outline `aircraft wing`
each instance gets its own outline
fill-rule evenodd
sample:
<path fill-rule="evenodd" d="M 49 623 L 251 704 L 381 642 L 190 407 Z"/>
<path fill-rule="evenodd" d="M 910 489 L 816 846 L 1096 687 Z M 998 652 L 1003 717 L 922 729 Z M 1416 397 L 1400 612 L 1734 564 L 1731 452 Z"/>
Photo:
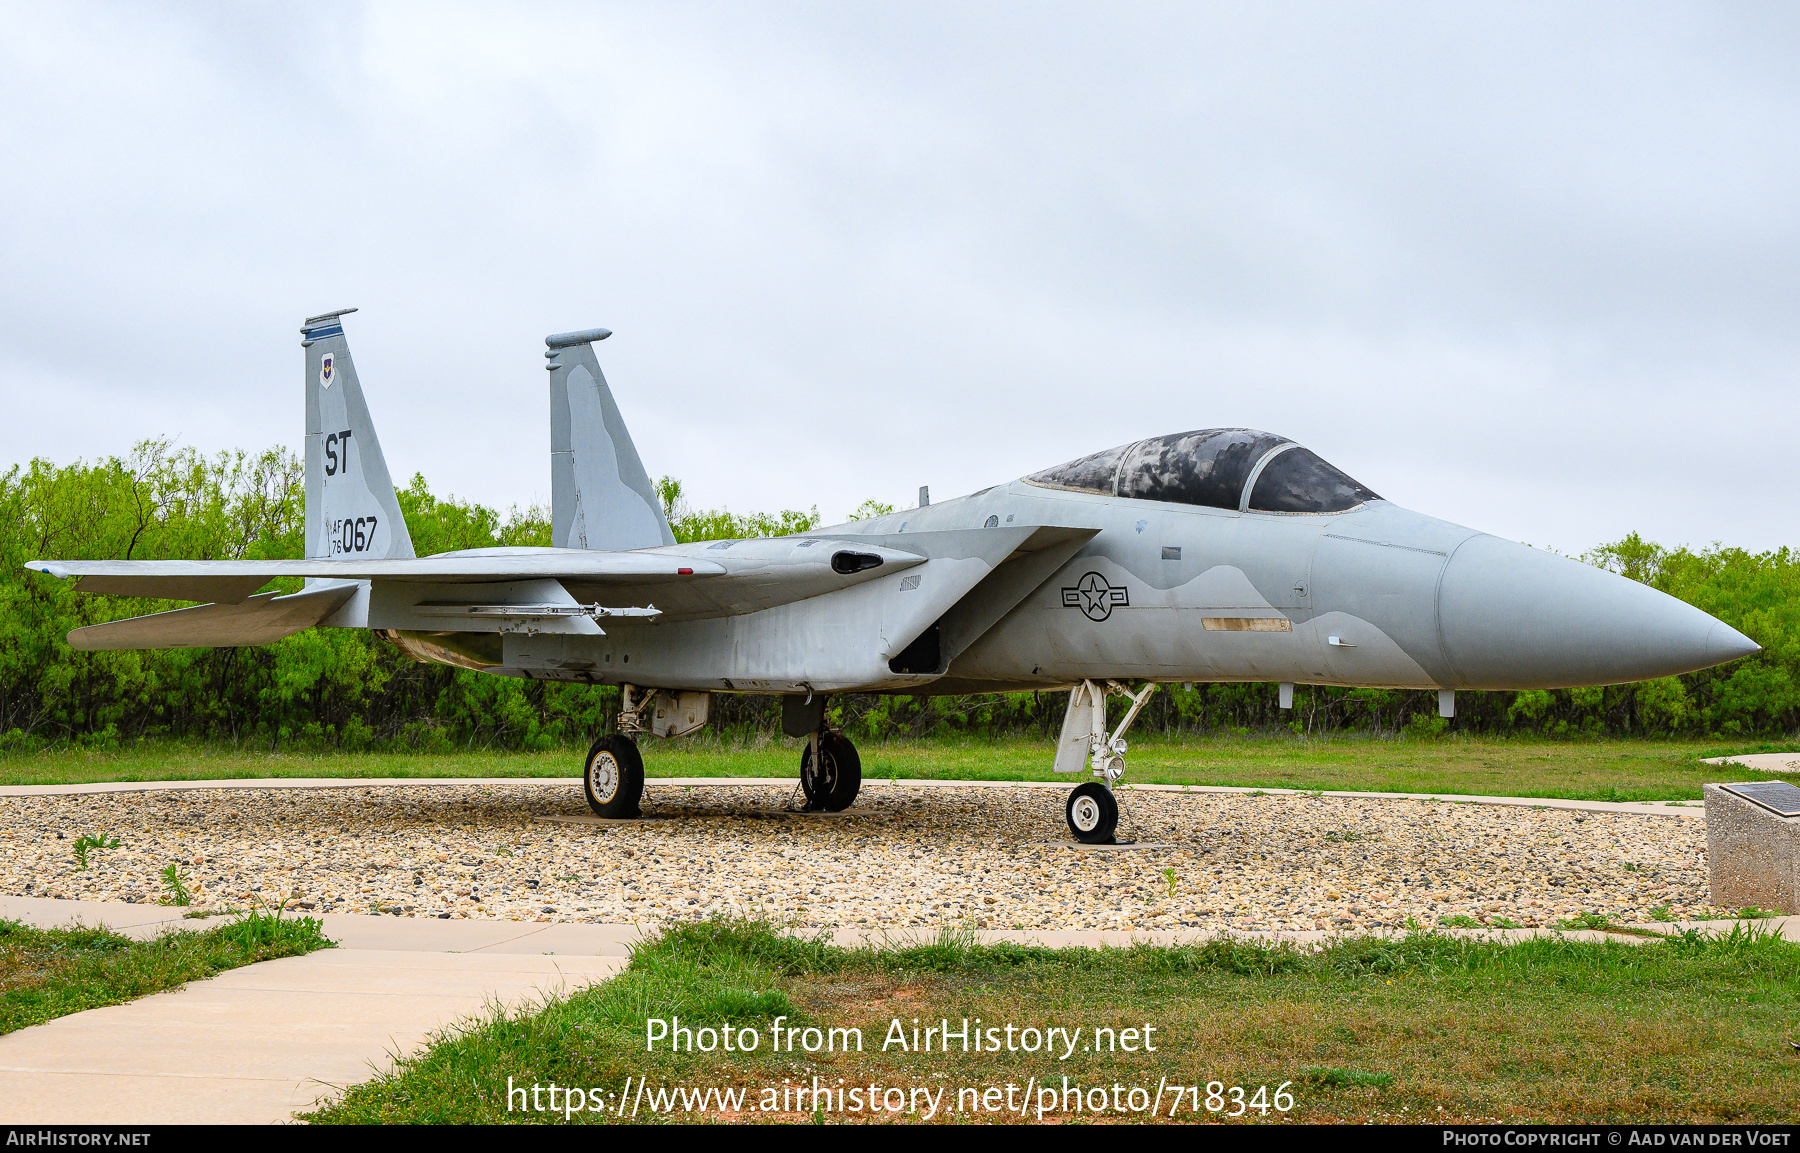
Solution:
<path fill-rule="evenodd" d="M 496 631 L 502 618 L 522 615 L 545 618 L 533 627 L 550 633 L 598 631 L 580 615 L 587 605 L 636 610 L 650 607 L 665 622 L 741 615 L 830 593 L 933 561 L 950 566 L 929 595 L 906 600 L 917 621 L 895 624 L 895 636 L 911 638 L 942 615 L 948 654 L 959 653 L 1093 535 L 1095 529 L 1025 525 L 907 534 L 840 534 L 692 543 L 624 553 L 579 549 L 485 549 L 420 558 L 264 560 L 31 561 L 27 569 L 74 581 L 82 593 L 210 602 L 195 607 L 92 626 L 70 633 L 70 645 L 84 649 L 202 647 L 265 644 L 321 622 L 386 629 Z M 255 591 L 278 577 L 333 581 L 287 597 Z"/>
<path fill-rule="evenodd" d="M 609 552 L 580 549 L 486 549 L 421 558 L 268 560 L 31 561 L 27 569 L 75 581 L 78 592 L 207 603 L 195 607 L 92 626 L 70 633 L 70 645 L 84 649 L 208 647 L 267 643 L 332 618 L 329 623 L 382 628 L 437 630 L 471 627 L 492 632 L 511 607 L 547 617 L 539 626 L 550 632 L 593 631 L 593 625 L 577 618 L 585 603 L 636 610 L 658 605 L 654 612 L 672 619 L 744 613 L 825 594 L 926 562 L 927 557 L 871 542 L 788 538 L 676 545 L 657 551 Z M 334 582 L 287 597 L 250 594 L 276 578 L 314 578 Z"/>

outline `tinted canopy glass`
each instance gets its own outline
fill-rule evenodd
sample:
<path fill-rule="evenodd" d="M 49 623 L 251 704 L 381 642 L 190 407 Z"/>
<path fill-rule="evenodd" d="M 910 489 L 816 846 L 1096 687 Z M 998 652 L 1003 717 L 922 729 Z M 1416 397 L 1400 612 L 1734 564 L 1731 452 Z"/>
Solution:
<path fill-rule="evenodd" d="M 1250 510 L 1286 513 L 1311 513 L 1344 511 L 1380 497 L 1306 448 L 1294 446 L 1272 457 L 1258 475 L 1248 503 Z"/>
<path fill-rule="evenodd" d="M 1026 481 L 1046 487 L 1235 510 L 1243 508 L 1246 485 L 1255 480 L 1247 507 L 1260 511 L 1290 513 L 1344 511 L 1377 496 L 1314 454 L 1275 435 L 1251 429 L 1233 428 L 1194 431 L 1146 440 L 1097 453 L 1027 477 Z"/>

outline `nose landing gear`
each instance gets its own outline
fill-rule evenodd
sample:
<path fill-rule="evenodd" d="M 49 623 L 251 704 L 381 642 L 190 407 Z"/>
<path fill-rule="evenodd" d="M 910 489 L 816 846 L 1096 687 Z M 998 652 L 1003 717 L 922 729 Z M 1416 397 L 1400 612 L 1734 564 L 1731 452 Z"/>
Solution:
<path fill-rule="evenodd" d="M 1071 833 L 1083 844 L 1113 844 L 1119 809 L 1111 788 L 1123 776 L 1127 744 L 1122 737 L 1158 685 L 1153 681 L 1135 694 L 1113 680 L 1102 685 L 1085 680 L 1072 690 L 1054 767 L 1057 772 L 1079 772 L 1091 766 L 1092 774 L 1102 780 L 1077 786 L 1066 799 L 1065 814 Z M 1131 707 L 1117 728 L 1108 735 L 1105 712 L 1106 697 L 1113 692 L 1131 699 Z"/>

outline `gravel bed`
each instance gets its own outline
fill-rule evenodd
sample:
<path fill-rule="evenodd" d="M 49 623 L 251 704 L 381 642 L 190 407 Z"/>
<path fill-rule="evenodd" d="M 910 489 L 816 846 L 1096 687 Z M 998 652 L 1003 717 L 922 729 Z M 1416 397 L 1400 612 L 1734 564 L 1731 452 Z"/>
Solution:
<path fill-rule="evenodd" d="M 0 798 L 0 891 L 15 895 L 155 903 L 167 894 L 162 871 L 178 864 L 198 910 L 243 906 L 257 899 L 324 911 L 548 921 L 635 922 L 725 914 L 761 914 L 801 927 L 1328 929 L 1383 927 L 1467 917 L 1485 923 L 1539 926 L 1588 912 L 1624 922 L 1708 916 L 1703 821 L 1442 802 L 1265 795 L 1122 793 L 1120 836 L 1172 847 L 1122 852 L 1075 851 L 1067 846 L 1062 790 L 869 785 L 849 816 L 821 817 L 788 813 L 791 792 L 765 786 L 649 787 L 645 811 L 672 819 L 603 826 L 553 823 L 537 817 L 586 812 L 575 781 L 555 785 L 399 786 L 320 790 L 208 790 Z M 71 851 L 78 836 L 117 837 L 118 848 L 91 850 L 84 870 Z"/>

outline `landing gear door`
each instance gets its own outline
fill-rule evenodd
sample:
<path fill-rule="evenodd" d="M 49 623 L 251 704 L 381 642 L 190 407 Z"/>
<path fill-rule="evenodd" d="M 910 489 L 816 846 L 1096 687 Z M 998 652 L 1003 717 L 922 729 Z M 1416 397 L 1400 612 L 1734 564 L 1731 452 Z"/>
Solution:
<path fill-rule="evenodd" d="M 704 727 L 708 720 L 710 697 L 709 692 L 660 692 L 654 701 L 651 731 L 658 737 L 669 738 L 687 735 Z"/>
<path fill-rule="evenodd" d="M 1093 733 L 1105 733 L 1105 698 L 1104 691 L 1084 681 L 1072 689 L 1053 765 L 1054 771 L 1061 773 L 1077 773 L 1086 769 L 1092 748 Z"/>

